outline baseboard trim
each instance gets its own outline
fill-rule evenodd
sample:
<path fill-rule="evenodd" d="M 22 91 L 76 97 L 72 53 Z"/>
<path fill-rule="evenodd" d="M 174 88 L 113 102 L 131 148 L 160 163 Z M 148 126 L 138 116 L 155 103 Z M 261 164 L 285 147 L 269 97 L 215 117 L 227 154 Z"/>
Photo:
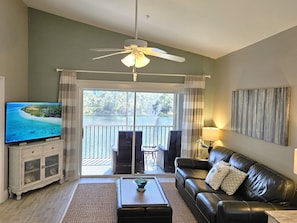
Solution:
<path fill-rule="evenodd" d="M 8 190 L 4 190 L 0 196 L 1 200 L 0 199 L 0 203 L 2 203 L 8 199 Z"/>

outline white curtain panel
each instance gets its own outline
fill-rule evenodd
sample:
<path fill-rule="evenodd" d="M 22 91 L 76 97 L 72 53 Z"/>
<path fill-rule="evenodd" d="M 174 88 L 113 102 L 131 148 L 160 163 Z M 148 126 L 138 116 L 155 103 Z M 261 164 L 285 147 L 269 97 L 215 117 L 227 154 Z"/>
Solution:
<path fill-rule="evenodd" d="M 198 145 L 197 140 L 202 137 L 203 119 L 204 100 L 205 82 L 205 77 L 198 75 L 188 75 L 185 77 L 184 90 L 184 96 L 183 113 L 182 132 L 181 153 L 181 157 L 190 158 L 195 158 L 198 154 Z"/>
<path fill-rule="evenodd" d="M 77 110 L 76 105 L 76 81 L 77 73 L 74 71 L 62 71 L 60 75 L 59 94 L 59 102 L 62 102 L 62 122 L 63 126 L 62 139 L 64 139 L 64 150 L 63 154 L 64 158 L 64 174 L 65 180 L 70 180 L 78 178 L 78 169 L 77 165 L 78 161 L 78 149 L 76 139 L 76 122 L 77 124 L 76 115 Z"/>

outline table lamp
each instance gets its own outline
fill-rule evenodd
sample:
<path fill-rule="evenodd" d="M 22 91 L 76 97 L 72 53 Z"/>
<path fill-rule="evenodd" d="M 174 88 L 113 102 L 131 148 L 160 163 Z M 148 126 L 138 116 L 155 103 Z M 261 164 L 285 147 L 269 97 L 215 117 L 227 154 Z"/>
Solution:
<path fill-rule="evenodd" d="M 202 137 L 204 141 L 209 141 L 210 143 L 208 147 L 208 151 L 210 154 L 210 150 L 211 151 L 213 147 L 212 142 L 213 142 L 219 139 L 219 129 L 215 127 L 204 127 L 202 133 Z"/>

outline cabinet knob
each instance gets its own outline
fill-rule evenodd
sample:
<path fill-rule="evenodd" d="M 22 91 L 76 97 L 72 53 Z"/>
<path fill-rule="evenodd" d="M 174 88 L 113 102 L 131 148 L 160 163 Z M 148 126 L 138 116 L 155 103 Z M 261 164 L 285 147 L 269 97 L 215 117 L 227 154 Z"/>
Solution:
<path fill-rule="evenodd" d="M 32 154 L 35 152 L 33 149 Z"/>

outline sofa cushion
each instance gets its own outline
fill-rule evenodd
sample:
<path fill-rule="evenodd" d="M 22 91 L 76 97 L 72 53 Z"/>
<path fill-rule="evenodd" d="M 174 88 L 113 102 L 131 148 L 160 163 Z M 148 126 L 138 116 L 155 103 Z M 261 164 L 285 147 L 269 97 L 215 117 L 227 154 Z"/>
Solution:
<path fill-rule="evenodd" d="M 208 192 L 225 193 L 221 190 L 215 190 L 210 187 L 205 181 L 206 180 L 198 179 L 187 179 L 185 182 L 185 190 L 195 199 L 198 193 L 204 192 Z"/>
<path fill-rule="evenodd" d="M 265 202 L 269 202 L 279 204 L 284 206 L 288 205 L 290 200 L 293 198 L 295 191 L 295 183 L 290 179 L 259 163 L 255 163 L 255 164 L 251 166 L 248 172 L 248 176 L 244 182 L 241 188 L 241 192 L 248 200 L 252 200 Z"/>
<path fill-rule="evenodd" d="M 237 190 L 243 182 L 247 176 L 248 175 L 244 172 L 230 165 L 229 172 L 223 181 L 221 185 L 221 189 L 227 193 L 225 194 L 232 195 L 237 191 Z"/>
<path fill-rule="evenodd" d="M 255 161 L 241 154 L 237 153 L 233 153 L 229 160 L 230 165 L 233 166 L 238 169 L 247 173 L 251 165 L 252 165 L 256 162 Z"/>
<path fill-rule="evenodd" d="M 218 162 L 222 160 L 228 163 L 231 156 L 234 152 L 231 150 L 224 147 L 218 146 L 214 148 L 211 151 L 208 159 L 209 169 L 211 169 L 213 165 L 214 165 Z"/>
<path fill-rule="evenodd" d="M 199 169 L 183 168 L 177 168 L 175 176 L 177 181 L 182 185 L 184 186 L 185 184 L 185 180 L 190 178 L 197 179 L 205 179 L 208 173 L 208 170 Z"/>
<path fill-rule="evenodd" d="M 223 161 L 220 161 L 213 166 L 209 172 L 206 177 L 205 182 L 213 188 L 214 190 L 218 190 L 222 182 L 228 173 L 229 171 L 229 164 Z"/>

